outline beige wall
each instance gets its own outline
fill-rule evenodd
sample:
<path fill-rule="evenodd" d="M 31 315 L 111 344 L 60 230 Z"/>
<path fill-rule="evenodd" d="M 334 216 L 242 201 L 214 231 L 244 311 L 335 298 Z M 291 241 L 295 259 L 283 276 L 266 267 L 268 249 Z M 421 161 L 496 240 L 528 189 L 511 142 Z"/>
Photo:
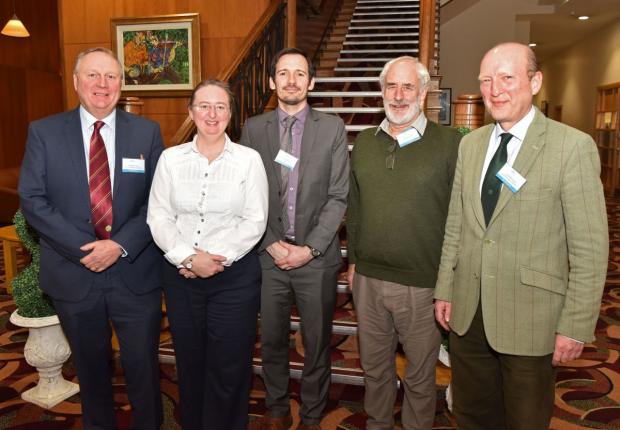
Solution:
<path fill-rule="evenodd" d="M 539 107 L 542 100 L 547 101 L 549 106 L 549 113 L 552 117 L 556 106 L 562 106 L 562 122 L 592 134 L 594 127 L 594 116 L 596 100 L 596 86 L 620 82 L 620 20 L 617 20 L 561 53 L 545 61 L 541 66 L 543 74 L 543 86 L 536 100 Z"/>

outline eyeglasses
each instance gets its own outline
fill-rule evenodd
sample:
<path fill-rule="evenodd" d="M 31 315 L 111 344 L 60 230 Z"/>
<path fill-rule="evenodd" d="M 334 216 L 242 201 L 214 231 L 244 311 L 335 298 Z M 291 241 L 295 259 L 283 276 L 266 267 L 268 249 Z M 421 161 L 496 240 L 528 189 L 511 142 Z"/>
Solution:
<path fill-rule="evenodd" d="M 388 153 L 386 157 L 386 168 L 392 170 L 394 169 L 395 163 L 395 158 L 397 145 L 397 141 L 393 140 L 392 141 L 390 145 L 389 145 L 387 149 Z"/>
<path fill-rule="evenodd" d="M 212 111 L 219 115 L 228 112 L 229 108 L 226 104 L 216 104 L 214 105 L 206 103 L 201 103 L 199 104 L 191 105 L 191 108 L 195 111 L 202 113 L 209 112 L 207 111 Z"/>

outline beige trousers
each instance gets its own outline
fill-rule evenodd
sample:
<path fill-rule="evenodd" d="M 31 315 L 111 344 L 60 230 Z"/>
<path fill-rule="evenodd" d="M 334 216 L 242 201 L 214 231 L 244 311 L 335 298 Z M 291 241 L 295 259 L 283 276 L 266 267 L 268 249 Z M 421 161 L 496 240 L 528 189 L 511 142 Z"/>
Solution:
<path fill-rule="evenodd" d="M 431 430 L 436 408 L 435 364 L 437 360 L 440 342 L 440 334 L 434 318 L 433 297 L 434 290 L 430 288 L 418 288 L 370 278 L 356 272 L 353 287 L 353 294 L 358 324 L 358 337 L 360 348 L 361 363 L 365 373 L 365 390 L 364 407 L 368 417 L 367 430 L 391 430 L 394 426 L 394 403 L 396 398 L 397 380 L 395 361 L 395 353 L 397 342 L 401 343 L 407 359 L 407 363 L 404 382 L 404 396 L 402 408 L 402 429 L 407 430 Z"/>

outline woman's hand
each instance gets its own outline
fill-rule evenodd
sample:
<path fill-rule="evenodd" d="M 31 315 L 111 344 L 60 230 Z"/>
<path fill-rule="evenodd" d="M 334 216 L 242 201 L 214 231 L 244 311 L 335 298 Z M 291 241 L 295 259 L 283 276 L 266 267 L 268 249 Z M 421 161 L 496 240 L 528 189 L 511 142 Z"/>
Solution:
<path fill-rule="evenodd" d="M 223 271 L 224 269 L 223 263 L 226 261 L 226 257 L 221 255 L 211 254 L 207 252 L 196 250 L 196 256 L 193 258 L 191 272 L 201 278 L 207 278 Z"/>

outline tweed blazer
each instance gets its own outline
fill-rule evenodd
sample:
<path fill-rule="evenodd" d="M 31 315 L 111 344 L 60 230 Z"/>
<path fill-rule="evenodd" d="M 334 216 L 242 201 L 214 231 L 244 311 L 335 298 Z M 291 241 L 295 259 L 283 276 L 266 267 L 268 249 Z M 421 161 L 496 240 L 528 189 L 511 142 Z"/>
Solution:
<path fill-rule="evenodd" d="M 547 118 L 538 109 L 528 130 L 513 166 L 527 181 L 516 193 L 504 185 L 489 225 L 485 226 L 479 188 L 484 160 L 493 125 L 487 125 L 466 136 L 460 145 L 435 294 L 435 298 L 452 302 L 450 326 L 457 335 L 464 335 L 468 330 L 480 302 L 487 339 L 493 349 L 501 353 L 531 356 L 547 355 L 553 351 L 556 333 L 585 342 L 592 340 L 606 274 L 608 251 L 607 219 L 600 175 L 600 162 L 596 147 L 591 137 L 577 130 Z"/>

